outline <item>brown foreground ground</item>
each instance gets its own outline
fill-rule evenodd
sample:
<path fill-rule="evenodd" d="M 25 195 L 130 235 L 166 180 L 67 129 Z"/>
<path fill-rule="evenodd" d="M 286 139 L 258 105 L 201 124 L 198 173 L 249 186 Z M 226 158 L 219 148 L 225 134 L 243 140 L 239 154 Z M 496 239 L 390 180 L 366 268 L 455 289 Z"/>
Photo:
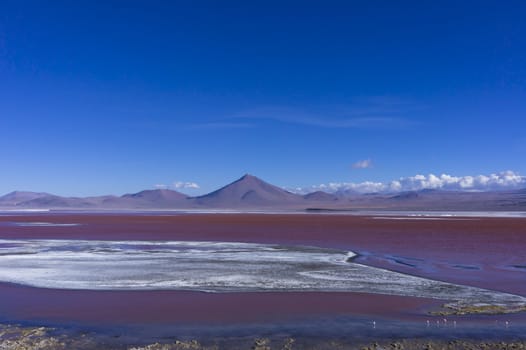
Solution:
<path fill-rule="evenodd" d="M 231 349 L 271 350 L 275 349 L 284 350 L 302 349 L 309 350 L 337 349 L 362 350 L 476 350 L 480 349 L 487 350 L 526 350 L 526 340 L 511 341 L 479 340 L 458 339 L 454 340 L 420 339 L 402 339 L 367 342 L 351 342 L 334 339 L 312 340 L 305 341 L 300 339 L 288 338 L 237 338 L 223 339 L 202 344 L 198 340 L 180 341 L 176 340 L 170 343 L 155 343 L 138 346 L 130 346 L 104 343 L 85 335 L 76 336 L 56 335 L 51 335 L 52 329 L 41 327 L 24 327 L 9 325 L 0 325 L 0 349 L 13 350 L 37 349 L 42 350 L 67 350 L 72 349 L 87 350 L 104 349 L 149 350 L 208 350 Z"/>

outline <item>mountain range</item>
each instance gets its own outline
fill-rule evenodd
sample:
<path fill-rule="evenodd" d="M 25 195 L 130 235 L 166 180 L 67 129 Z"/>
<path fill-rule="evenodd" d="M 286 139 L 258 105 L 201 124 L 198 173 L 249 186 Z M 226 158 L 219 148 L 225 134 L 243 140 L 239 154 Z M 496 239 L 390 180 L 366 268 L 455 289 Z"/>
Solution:
<path fill-rule="evenodd" d="M 461 211 L 480 210 L 526 211 L 526 189 L 507 191 L 473 192 L 430 190 L 425 190 L 386 194 L 374 193 L 370 194 L 340 193 L 332 194 L 320 191 L 302 195 L 290 192 L 266 182 L 252 175 L 247 174 L 239 179 L 217 190 L 202 196 L 191 197 L 179 192 L 167 189 L 146 190 L 136 193 L 119 196 L 112 195 L 89 197 L 64 197 L 42 192 L 33 192 L 15 191 L 0 197 L 0 208 L 9 209 L 176 209 L 218 209 L 255 210 L 259 209 L 288 210 L 349 210 L 364 209 L 407 210 L 457 210 Z"/>

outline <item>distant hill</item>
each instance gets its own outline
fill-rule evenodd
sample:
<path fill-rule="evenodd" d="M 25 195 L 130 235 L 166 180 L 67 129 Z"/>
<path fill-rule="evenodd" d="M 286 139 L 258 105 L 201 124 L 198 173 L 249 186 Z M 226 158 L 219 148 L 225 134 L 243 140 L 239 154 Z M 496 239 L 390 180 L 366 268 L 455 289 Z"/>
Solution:
<path fill-rule="evenodd" d="M 417 191 L 406 191 L 408 192 L 403 192 L 398 194 L 391 197 L 390 198 L 390 199 L 399 200 L 413 200 L 421 197 Z"/>
<path fill-rule="evenodd" d="M 196 197 L 191 197 L 176 191 L 165 189 L 146 190 L 120 196 L 64 197 L 42 192 L 14 191 L 0 197 L 0 208 L 7 209 L 152 209 L 273 209 L 292 209 L 296 210 L 313 209 L 322 209 L 351 210 L 362 209 L 395 210 L 435 210 L 480 211 L 490 210 L 513 211 L 526 211 L 526 189 L 503 191 L 473 192 L 433 190 L 428 189 L 396 193 L 375 193 L 361 194 L 351 191 L 334 193 L 334 194 L 318 191 L 303 195 L 295 194 L 268 183 L 252 175 L 247 174 L 237 180 L 211 193 Z"/>
<path fill-rule="evenodd" d="M 49 194 L 44 196 L 39 197 L 26 201 L 17 204 L 18 207 L 37 208 L 88 208 L 96 206 L 90 199 L 85 198 L 67 197 L 63 197 Z"/>
<path fill-rule="evenodd" d="M 5 208 L 56 208 L 63 209 L 74 208 L 81 209 L 85 208 L 102 209 L 137 209 L 141 208 L 148 209 L 178 208 L 187 205 L 187 196 L 176 191 L 164 189 L 157 189 L 155 190 L 146 190 L 132 194 L 126 194 L 120 197 L 111 195 L 91 197 L 63 197 L 46 193 L 28 192 L 22 192 L 16 191 L 0 197 L 0 207 Z"/>
<path fill-rule="evenodd" d="M 129 204 L 129 207 L 162 208 L 179 207 L 190 204 L 186 195 L 179 192 L 167 189 L 158 189 L 154 190 L 146 190 L 132 194 L 126 194 L 120 197 L 120 202 Z"/>
<path fill-rule="evenodd" d="M 331 194 L 321 191 L 314 191 L 316 192 L 309 193 L 303 196 L 304 199 L 308 201 L 329 202 L 337 201 L 341 199 L 337 195 Z"/>
<path fill-rule="evenodd" d="M 5 206 L 16 206 L 17 204 L 47 196 L 49 196 L 49 194 L 41 192 L 18 191 L 14 191 L 0 197 L 0 205 Z"/>
<path fill-rule="evenodd" d="M 384 194 L 364 195 L 354 198 L 353 207 L 360 208 L 372 208 L 396 210 L 437 210 L 470 211 L 499 210 L 522 211 L 526 210 L 526 192 L 522 190 L 506 191 L 497 191 L 477 192 L 457 191 L 425 190 L 404 192 L 396 194 Z"/>

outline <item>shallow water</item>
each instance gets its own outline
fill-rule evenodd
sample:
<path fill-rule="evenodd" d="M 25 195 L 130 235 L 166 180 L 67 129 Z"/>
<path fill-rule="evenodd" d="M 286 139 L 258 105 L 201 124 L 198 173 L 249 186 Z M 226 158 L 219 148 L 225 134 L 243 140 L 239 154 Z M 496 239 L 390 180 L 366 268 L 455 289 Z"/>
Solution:
<path fill-rule="evenodd" d="M 44 288 L 95 290 L 182 290 L 216 292 L 297 291 L 342 292 L 357 292 L 429 298 L 458 302 L 464 304 L 483 304 L 498 305 L 510 308 L 526 305 L 525 297 L 473 287 L 442 282 L 355 263 L 350 260 L 357 255 L 352 252 L 317 247 L 225 242 L 164 241 L 97 241 L 75 240 L 0 240 L 0 281 Z"/>

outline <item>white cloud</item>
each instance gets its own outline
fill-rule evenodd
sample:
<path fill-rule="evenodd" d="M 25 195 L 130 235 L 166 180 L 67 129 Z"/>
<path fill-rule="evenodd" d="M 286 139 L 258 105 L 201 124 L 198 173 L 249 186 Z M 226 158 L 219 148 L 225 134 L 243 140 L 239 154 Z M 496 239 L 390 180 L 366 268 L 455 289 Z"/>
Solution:
<path fill-rule="evenodd" d="M 297 188 L 294 192 L 303 193 L 307 193 L 320 190 L 331 193 L 342 191 L 352 191 L 360 193 L 412 191 L 426 189 L 456 190 L 471 191 L 503 190 L 524 187 L 526 186 L 526 176 L 522 176 L 515 172 L 511 171 L 506 171 L 495 174 L 471 176 L 453 176 L 446 174 L 437 175 L 433 174 L 425 175 L 418 174 L 410 177 L 403 177 L 399 179 L 388 182 L 376 182 L 368 181 L 357 183 L 347 182 L 322 184 L 304 188 Z"/>
<path fill-rule="evenodd" d="M 168 188 L 168 185 L 164 184 L 156 184 L 153 186 L 157 189 L 164 189 Z"/>
<path fill-rule="evenodd" d="M 187 182 L 177 181 L 173 183 L 173 187 L 176 189 L 199 189 L 200 187 L 197 183 L 193 182 Z"/>
<path fill-rule="evenodd" d="M 370 168 L 374 165 L 373 164 L 371 159 L 362 160 L 355 162 L 352 166 L 352 168 L 357 169 L 363 169 Z"/>

